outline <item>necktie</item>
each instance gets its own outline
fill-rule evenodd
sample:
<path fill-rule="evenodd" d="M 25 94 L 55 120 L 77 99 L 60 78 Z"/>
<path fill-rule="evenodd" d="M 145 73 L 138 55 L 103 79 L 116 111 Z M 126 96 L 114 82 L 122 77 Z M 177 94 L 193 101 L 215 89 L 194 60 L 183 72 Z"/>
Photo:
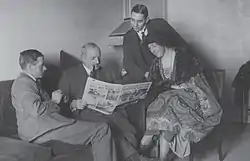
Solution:
<path fill-rule="evenodd" d="M 93 78 L 95 78 L 95 71 L 93 70 L 91 71 L 89 76 Z"/>
<path fill-rule="evenodd" d="M 145 35 L 144 30 L 143 32 L 141 32 L 142 39 L 141 40 L 142 45 L 145 41 Z"/>
<path fill-rule="evenodd" d="M 36 79 L 36 84 L 38 89 L 38 93 L 42 101 L 49 100 L 50 100 L 50 99 L 49 95 L 45 92 L 42 86 L 42 83 L 41 78 L 37 78 L 39 79 Z"/>
<path fill-rule="evenodd" d="M 41 90 L 41 79 L 37 78 L 39 79 L 36 79 L 36 84 L 38 89 Z"/>
<path fill-rule="evenodd" d="M 38 89 L 39 95 L 42 99 L 42 97 L 41 84 L 41 79 L 36 79 L 36 84 Z"/>

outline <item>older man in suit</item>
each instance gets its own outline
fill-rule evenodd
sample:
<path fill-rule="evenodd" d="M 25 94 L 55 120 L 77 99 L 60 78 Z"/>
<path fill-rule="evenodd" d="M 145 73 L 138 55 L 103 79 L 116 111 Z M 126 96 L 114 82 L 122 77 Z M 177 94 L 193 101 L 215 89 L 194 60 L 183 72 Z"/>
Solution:
<path fill-rule="evenodd" d="M 149 19 L 148 14 L 148 10 L 146 6 L 141 4 L 137 4 L 132 8 L 131 13 L 131 24 L 132 28 L 124 35 L 123 44 L 123 65 L 127 73 L 124 79 L 127 82 L 141 82 L 145 80 L 148 76 L 150 67 L 155 57 L 149 50 L 147 45 L 146 38 L 148 35 L 152 35 L 156 34 L 164 36 L 169 42 L 173 43 L 170 45 L 179 46 L 185 46 L 186 42 L 181 37 L 164 19 L 159 18 L 153 19 Z"/>
<path fill-rule="evenodd" d="M 46 92 L 41 87 L 38 80 L 42 77 L 44 72 L 46 69 L 44 63 L 44 57 L 42 53 L 36 50 L 30 49 L 31 50 L 26 50 L 20 53 L 19 62 L 22 69 L 22 72 L 18 78 L 14 81 L 11 92 L 12 98 L 12 103 L 16 110 L 18 130 L 20 138 L 31 142 L 42 143 L 52 140 L 56 140 L 71 144 L 80 144 L 85 145 L 92 144 L 93 154 L 95 161 L 116 161 L 116 154 L 113 140 L 112 140 L 109 126 L 104 123 L 94 123 L 79 121 L 67 118 L 59 114 L 60 108 L 58 105 L 62 99 L 62 95 L 61 91 L 57 91 L 52 94 L 52 98 L 50 99 Z"/>
<path fill-rule="evenodd" d="M 86 100 L 82 100 L 86 82 L 88 77 L 93 77 L 97 79 L 103 79 L 101 76 L 105 75 L 104 70 L 99 67 L 100 63 L 100 59 L 101 53 L 100 48 L 94 43 L 91 42 L 84 45 L 83 44 L 81 57 L 82 63 L 72 67 L 65 71 L 59 83 L 59 87 L 66 96 L 68 96 L 70 105 L 65 108 L 70 106 L 71 110 L 64 109 L 64 111 L 70 112 L 74 118 L 81 120 L 95 122 L 107 122 L 111 127 L 111 131 L 113 132 L 115 141 L 117 146 L 117 153 L 119 153 L 120 160 L 128 159 L 129 160 L 131 159 L 135 161 L 145 161 L 149 159 L 139 155 L 136 150 L 137 146 L 137 140 L 135 136 L 136 130 L 133 125 L 129 121 L 125 110 L 125 106 L 121 107 L 117 107 L 113 114 L 110 115 L 106 115 L 91 109 L 87 108 L 87 104 Z"/>

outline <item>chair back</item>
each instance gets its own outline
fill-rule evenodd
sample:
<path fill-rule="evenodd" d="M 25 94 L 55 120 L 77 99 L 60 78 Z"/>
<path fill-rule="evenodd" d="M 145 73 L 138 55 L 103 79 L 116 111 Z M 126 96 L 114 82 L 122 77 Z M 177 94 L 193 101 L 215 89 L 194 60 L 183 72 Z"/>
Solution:
<path fill-rule="evenodd" d="M 223 92 L 224 85 L 225 81 L 225 78 L 226 74 L 225 69 L 217 69 L 213 70 L 209 70 L 205 72 L 204 72 L 206 76 L 208 82 L 214 93 L 216 98 L 219 100 L 221 99 Z"/>

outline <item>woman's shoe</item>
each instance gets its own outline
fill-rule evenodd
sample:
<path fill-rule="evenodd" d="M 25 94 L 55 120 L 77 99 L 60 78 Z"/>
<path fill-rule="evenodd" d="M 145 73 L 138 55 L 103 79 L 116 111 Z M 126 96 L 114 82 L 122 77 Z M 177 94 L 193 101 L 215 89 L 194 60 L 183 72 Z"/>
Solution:
<path fill-rule="evenodd" d="M 146 146 L 150 144 L 152 140 L 153 136 L 154 135 L 144 135 L 142 139 L 141 140 L 140 145 L 142 146 Z"/>
<path fill-rule="evenodd" d="M 141 155 L 139 161 L 161 161 L 157 158 L 148 158 Z"/>

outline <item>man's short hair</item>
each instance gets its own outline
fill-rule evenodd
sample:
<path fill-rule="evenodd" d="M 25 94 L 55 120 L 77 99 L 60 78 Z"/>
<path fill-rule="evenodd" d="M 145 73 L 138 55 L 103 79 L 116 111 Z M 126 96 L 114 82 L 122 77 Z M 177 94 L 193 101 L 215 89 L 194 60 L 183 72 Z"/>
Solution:
<path fill-rule="evenodd" d="M 82 51 L 81 49 L 82 55 L 81 53 L 82 56 L 86 54 L 86 50 L 90 48 L 94 48 L 98 50 L 100 54 L 101 52 L 100 47 L 96 44 L 92 42 L 89 42 L 87 43 L 82 46 Z"/>
<path fill-rule="evenodd" d="M 45 57 L 44 56 L 40 51 L 33 49 L 27 49 L 29 50 L 25 50 L 20 53 L 19 60 L 19 64 L 21 68 L 21 69 L 25 69 L 27 65 L 27 64 L 31 64 L 35 65 L 37 62 L 37 58 L 41 57 Z"/>
<path fill-rule="evenodd" d="M 131 13 L 133 12 L 143 14 L 145 19 L 146 18 L 148 17 L 148 10 L 146 6 L 142 4 L 137 4 L 132 8 Z"/>

